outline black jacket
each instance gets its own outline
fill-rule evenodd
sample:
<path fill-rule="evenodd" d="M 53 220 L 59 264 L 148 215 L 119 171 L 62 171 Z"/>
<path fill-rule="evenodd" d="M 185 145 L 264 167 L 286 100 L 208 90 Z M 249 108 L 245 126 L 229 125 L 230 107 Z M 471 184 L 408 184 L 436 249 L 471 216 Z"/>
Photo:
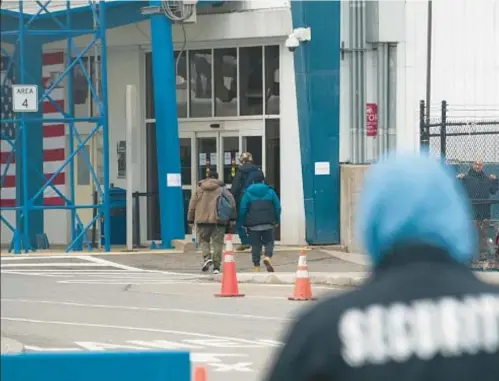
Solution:
<path fill-rule="evenodd" d="M 274 190 L 269 186 L 263 183 L 257 183 L 249 186 L 243 196 L 240 205 L 239 215 L 241 226 L 250 227 L 261 225 L 275 225 L 280 223 L 281 208 L 279 200 Z"/>
<path fill-rule="evenodd" d="M 497 179 L 492 180 L 484 171 L 477 172 L 472 169 L 471 168 L 462 180 L 469 197 L 473 204 L 473 219 L 478 220 L 491 219 L 491 203 L 488 201 L 491 195 L 495 194 L 498 190 L 499 180 Z"/>
<path fill-rule="evenodd" d="M 290 332 L 267 380 L 272 381 L 493 381 L 499 380 L 499 288 L 482 282 L 464 265 L 460 265 L 440 250 L 421 246 L 389 254 L 375 271 L 371 279 L 355 291 L 346 293 L 340 297 L 324 300 L 301 316 Z"/>
<path fill-rule="evenodd" d="M 247 187 L 252 184 L 254 176 L 257 176 L 257 173 L 261 173 L 261 169 L 257 166 L 250 162 L 247 162 L 239 167 L 235 176 L 233 180 L 231 188 L 231 192 L 237 204 L 239 204 L 242 198 L 242 196 Z"/>

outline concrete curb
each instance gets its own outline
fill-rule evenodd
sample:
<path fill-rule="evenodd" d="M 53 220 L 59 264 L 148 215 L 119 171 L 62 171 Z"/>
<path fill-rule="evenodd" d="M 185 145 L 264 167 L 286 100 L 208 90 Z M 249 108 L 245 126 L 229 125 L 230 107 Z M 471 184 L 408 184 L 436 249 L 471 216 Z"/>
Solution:
<path fill-rule="evenodd" d="M 370 275 L 368 272 L 349 272 L 327 273 L 316 272 L 309 274 L 310 280 L 313 285 L 320 285 L 336 287 L 356 287 L 362 284 Z M 273 273 L 237 273 L 238 283 L 269 284 L 294 284 L 295 280 L 295 273 L 287 272 L 280 273 L 276 272 Z M 473 272 L 479 279 L 490 284 L 499 285 L 499 272 Z M 221 282 L 221 275 L 213 275 L 207 276 L 199 279 Z"/>
<path fill-rule="evenodd" d="M 358 286 L 363 283 L 368 276 L 368 274 L 362 272 L 354 273 L 344 273 L 310 273 L 310 280 L 312 284 L 341 287 L 353 287 Z M 237 273 L 238 283 L 267 284 L 294 284 L 295 280 L 295 273 L 285 272 L 287 273 L 281 273 L 276 272 L 272 273 Z M 207 278 L 214 281 L 221 281 L 221 275 L 214 275 Z"/>
<path fill-rule="evenodd" d="M 108 252 L 95 250 L 91 252 L 86 251 L 76 252 L 71 252 L 67 253 L 63 251 L 46 251 L 42 250 L 34 252 L 17 254 L 2 252 L 0 255 L 2 257 L 51 257 L 55 256 L 68 257 L 99 256 L 136 255 L 145 255 L 150 254 L 157 255 L 180 254 L 184 254 L 188 255 L 201 253 L 200 249 L 193 251 L 187 251 L 172 249 L 157 249 L 153 250 L 147 249 L 139 249 L 131 251 L 124 250 L 122 251 L 114 251 Z M 316 248 L 307 248 L 295 246 L 276 246 L 273 252 L 301 251 L 302 249 L 307 251 L 314 250 Z M 248 254 L 250 250 L 241 251 L 235 250 L 235 253 L 240 254 Z M 322 251 L 324 249 L 317 249 Z"/>
<path fill-rule="evenodd" d="M 11 354 L 22 353 L 26 350 L 25 349 L 23 344 L 15 340 L 10 339 L 5 337 L 0 337 L 1 354 Z"/>
<path fill-rule="evenodd" d="M 347 262 L 368 267 L 371 266 L 371 263 L 366 255 L 362 254 L 351 253 L 343 252 L 335 250 L 329 250 L 323 249 L 321 251 L 333 257 L 341 260 Z"/>

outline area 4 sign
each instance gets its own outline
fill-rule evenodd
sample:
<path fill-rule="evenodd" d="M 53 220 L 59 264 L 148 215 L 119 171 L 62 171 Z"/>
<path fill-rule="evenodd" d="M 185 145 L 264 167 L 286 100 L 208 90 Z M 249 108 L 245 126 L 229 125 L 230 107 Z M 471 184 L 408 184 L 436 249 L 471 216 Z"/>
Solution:
<path fill-rule="evenodd" d="M 13 105 L 13 111 L 17 113 L 22 112 L 38 112 L 38 87 L 35 85 L 12 85 Z"/>

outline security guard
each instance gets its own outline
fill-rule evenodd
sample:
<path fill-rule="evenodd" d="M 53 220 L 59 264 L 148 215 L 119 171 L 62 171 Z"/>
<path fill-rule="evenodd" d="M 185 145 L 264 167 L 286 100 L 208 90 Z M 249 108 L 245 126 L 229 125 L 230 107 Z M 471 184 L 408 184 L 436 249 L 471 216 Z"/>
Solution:
<path fill-rule="evenodd" d="M 372 277 L 357 290 L 324 301 L 301 315 L 288 334 L 282 349 L 271 368 L 267 381 L 386 381 L 391 380 L 416 381 L 467 381 L 472 380 L 499 381 L 499 287 L 478 280 L 467 266 L 474 253 L 477 244 L 472 222 L 471 206 L 462 189 L 450 170 L 432 159 L 416 156 L 393 156 L 372 167 L 366 178 L 357 216 L 358 232 L 374 265 Z"/>

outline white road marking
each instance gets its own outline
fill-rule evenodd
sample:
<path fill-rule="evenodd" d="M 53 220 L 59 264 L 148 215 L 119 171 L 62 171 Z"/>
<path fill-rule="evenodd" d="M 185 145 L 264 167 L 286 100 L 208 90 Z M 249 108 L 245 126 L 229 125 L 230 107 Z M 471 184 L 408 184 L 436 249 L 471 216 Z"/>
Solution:
<path fill-rule="evenodd" d="M 15 256 L 17 257 L 11 256 L 13 257 L 1 257 L 0 261 L 2 262 L 13 261 L 32 260 L 51 259 L 60 259 L 60 257 L 33 257 Z M 74 258 L 76 257 L 71 257 Z"/>
<path fill-rule="evenodd" d="M 277 317 L 263 316 L 247 314 L 237 314 L 207 311 L 182 309 L 170 308 L 148 307 L 143 307 L 111 305 L 89 304 L 70 302 L 48 301 L 39 300 L 19 299 L 2 298 L 1 302 L 22 303 L 47 304 L 50 305 L 61 305 L 75 307 L 109 309 L 125 310 L 142 311 L 179 313 L 199 315 L 206 315 L 226 317 L 262 320 L 288 321 L 291 319 Z"/>
<path fill-rule="evenodd" d="M 42 261 L 47 260 L 57 260 L 70 258 L 71 259 L 80 259 L 84 260 L 88 258 L 88 256 L 74 256 L 64 255 L 60 255 L 58 256 L 6 256 L 2 256 L 1 259 L 2 262 L 11 261 L 33 260 L 38 260 Z"/>
<path fill-rule="evenodd" d="M 198 363 L 222 363 L 221 357 L 249 357 L 249 355 L 247 354 L 225 354 L 209 353 L 205 353 L 191 352 L 190 355 L 191 362 Z"/>
<path fill-rule="evenodd" d="M 142 350 L 165 349 L 198 349 L 202 347 L 179 343 L 174 343 L 163 340 L 157 340 L 151 342 L 136 340 L 127 341 L 127 343 L 138 344 L 136 345 L 103 343 L 95 342 L 74 342 L 80 347 L 72 347 L 44 348 L 30 345 L 26 345 L 25 349 L 29 351 L 40 352 L 71 352 L 92 351 L 134 350 L 144 351 Z M 247 358 L 251 356 L 247 353 L 218 353 L 196 352 L 191 351 L 189 354 L 191 363 L 203 363 L 211 367 L 215 372 L 252 372 L 251 366 L 252 362 L 239 362 L 232 364 L 225 364 L 223 359 L 238 358 Z"/>
<path fill-rule="evenodd" d="M 252 372 L 252 369 L 249 367 L 253 364 L 250 362 L 239 362 L 241 363 L 231 364 L 209 363 L 210 367 L 215 367 L 214 371 L 217 372 L 229 372 L 233 371 L 240 372 Z"/>
<path fill-rule="evenodd" d="M 37 273 L 29 272 L 31 273 L 26 273 L 26 272 L 22 270 L 20 271 L 9 270 L 5 271 L 3 269 L 0 273 L 3 274 L 24 275 L 22 276 L 31 276 L 50 277 L 58 277 L 55 275 L 45 274 Z"/>
<path fill-rule="evenodd" d="M 246 348 L 251 344 L 250 348 L 256 345 L 265 346 L 265 344 L 259 341 L 223 336 L 182 331 L 162 329 L 155 328 L 127 326 L 104 324 L 98 324 L 79 322 L 58 321 L 31 319 L 12 317 L 0 317 L 1 320 L 34 324 L 58 325 L 65 326 L 87 327 L 90 328 L 109 329 L 146 332 L 189 336 L 209 339 L 235 341 L 245 345 L 240 348 Z"/>
<path fill-rule="evenodd" d="M 264 340 L 260 340 L 260 342 L 264 343 L 268 343 L 269 345 L 277 347 L 282 346 L 282 343 L 278 342 L 279 341 L 265 339 Z"/>
<path fill-rule="evenodd" d="M 82 275 L 93 275 L 98 276 L 105 275 L 109 275 L 126 276 L 124 275 L 133 276 L 143 276 L 154 275 L 157 273 L 151 273 L 144 271 L 135 272 L 131 271 L 118 270 L 104 269 L 106 270 L 96 269 L 89 270 L 85 269 L 72 270 L 56 269 L 22 269 L 23 273 L 47 273 L 55 275 L 75 274 Z M 13 270 L 5 270 L 8 271 L 15 271 Z"/>
<path fill-rule="evenodd" d="M 165 296 L 192 297 L 201 297 L 205 298 L 207 296 L 198 294 L 190 293 L 181 293 L 165 292 L 161 292 L 147 291 L 148 294 Z M 287 296 L 277 296 L 255 295 L 246 295 L 245 298 L 254 299 L 260 299 L 279 300 L 284 302 L 289 303 Z M 161 285 L 170 285 L 170 284 L 174 285 L 178 284 L 193 285 L 202 285 L 202 283 L 198 283 L 182 282 L 174 281 L 176 282 L 166 282 Z M 267 285 L 261 284 L 245 284 L 243 289 L 248 289 L 248 285 L 255 286 L 261 286 L 265 287 Z M 215 285 L 219 288 L 220 286 L 215 283 L 211 283 L 212 286 Z M 288 288 L 293 287 L 287 284 Z M 140 293 L 140 291 L 135 291 L 131 291 Z M 209 284 L 203 284 L 206 285 L 211 285 Z"/>
<path fill-rule="evenodd" d="M 163 349 L 202 349 L 202 346 L 184 343 L 181 343 L 164 340 L 145 341 L 141 340 L 130 340 L 126 342 L 132 344 L 137 345 L 148 348 Z"/>
<path fill-rule="evenodd" d="M 145 271 L 138 268 L 133 267 L 119 264 L 114 262 L 108 261 L 101 258 L 97 258 L 92 256 L 85 256 L 84 259 L 94 263 L 96 264 L 100 264 L 104 266 L 119 268 L 124 270 L 133 271 Z"/>
<path fill-rule="evenodd" d="M 1 268 L 22 267 L 34 267 L 38 268 L 51 267 L 68 267 L 72 268 L 91 267 L 109 267 L 122 270 L 138 272 L 149 272 L 149 270 L 143 270 L 139 268 L 123 265 L 100 258 L 92 256 L 42 256 L 38 257 L 1 257 Z M 79 259 L 86 262 L 62 262 L 63 260 Z M 36 260 L 31 263 L 18 263 L 25 260 Z"/>
<path fill-rule="evenodd" d="M 43 352 L 65 352 L 82 351 L 82 349 L 80 348 L 43 348 L 36 346 L 24 345 L 25 349 L 32 351 Z"/>
<path fill-rule="evenodd" d="M 109 265 L 101 263 L 85 263 L 77 262 L 79 263 L 71 262 L 58 262 L 54 263 L 15 263 L 1 264 L 1 268 L 16 267 L 110 267 Z"/>
<path fill-rule="evenodd" d="M 224 348 L 241 348 L 241 345 L 238 343 L 233 341 L 229 341 L 222 339 L 186 339 L 182 341 L 184 342 L 191 343 L 207 347 Z M 257 343 L 255 340 L 253 344 L 245 344 L 243 348 L 262 348 L 262 343 L 258 341 Z M 263 345 L 266 346 L 268 345 Z"/>
<path fill-rule="evenodd" d="M 197 284 L 191 281 L 186 281 L 169 279 L 157 280 L 135 280 L 132 279 L 128 280 L 120 280 L 98 281 L 93 281 L 71 280 L 63 280 L 57 281 L 57 283 L 64 284 L 99 285 L 146 285 L 150 284 L 150 285 L 173 284 Z"/>
<path fill-rule="evenodd" d="M 157 349 L 178 350 L 198 350 L 190 353 L 196 353 L 207 354 L 204 352 L 199 352 L 199 350 L 204 350 L 213 348 L 224 349 L 253 348 L 261 349 L 281 346 L 283 344 L 275 345 L 267 345 L 265 340 L 258 340 L 255 345 L 243 344 L 228 340 L 216 339 L 187 340 L 181 342 L 176 342 L 165 340 L 153 340 L 149 341 L 139 340 L 128 340 L 121 344 L 117 344 L 106 342 L 97 342 L 79 341 L 73 342 L 79 347 L 53 348 L 45 348 L 27 345 L 26 348 L 30 350 L 41 351 L 62 351 L 66 350 L 77 351 L 83 350 L 94 351 L 112 351 L 116 349 L 149 350 Z M 210 353 L 211 356 L 230 356 L 227 354 L 214 354 Z M 244 357 L 248 357 L 248 354 L 236 354 L 233 356 Z M 186 343 L 191 341 L 204 345 L 197 345 Z M 217 360 L 211 360 L 211 362 L 220 362 Z"/>
<path fill-rule="evenodd" d="M 74 343 L 89 351 L 97 351 L 120 350 L 143 350 L 144 348 L 140 346 L 128 344 L 103 343 L 100 342 L 78 341 Z"/>

